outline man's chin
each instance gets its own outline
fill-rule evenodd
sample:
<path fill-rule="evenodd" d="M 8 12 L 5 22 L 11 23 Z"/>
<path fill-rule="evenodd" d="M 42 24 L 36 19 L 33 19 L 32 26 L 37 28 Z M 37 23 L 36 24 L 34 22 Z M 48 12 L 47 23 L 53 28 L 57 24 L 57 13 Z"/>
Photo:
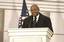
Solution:
<path fill-rule="evenodd" d="M 35 15 L 34 15 L 32 16 L 37 16 Z"/>

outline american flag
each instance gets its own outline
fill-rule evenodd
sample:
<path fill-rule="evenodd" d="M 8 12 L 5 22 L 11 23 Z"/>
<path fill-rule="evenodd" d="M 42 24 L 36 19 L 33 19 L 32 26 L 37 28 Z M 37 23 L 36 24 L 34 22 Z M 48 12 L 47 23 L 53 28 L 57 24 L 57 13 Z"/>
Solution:
<path fill-rule="evenodd" d="M 29 16 L 28 10 L 27 7 L 25 0 L 23 0 L 22 12 L 21 13 L 19 20 L 18 28 L 22 28 L 23 20 L 28 16 Z"/>

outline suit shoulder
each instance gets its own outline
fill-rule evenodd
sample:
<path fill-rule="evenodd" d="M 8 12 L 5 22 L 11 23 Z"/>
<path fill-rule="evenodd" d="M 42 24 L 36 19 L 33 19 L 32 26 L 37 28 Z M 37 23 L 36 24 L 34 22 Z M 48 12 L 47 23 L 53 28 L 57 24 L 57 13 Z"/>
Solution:
<path fill-rule="evenodd" d="M 30 16 L 29 16 L 24 19 L 25 21 L 30 19 L 32 17 Z"/>
<path fill-rule="evenodd" d="M 50 17 L 48 17 L 44 15 L 41 14 L 42 19 L 46 19 L 50 20 Z"/>

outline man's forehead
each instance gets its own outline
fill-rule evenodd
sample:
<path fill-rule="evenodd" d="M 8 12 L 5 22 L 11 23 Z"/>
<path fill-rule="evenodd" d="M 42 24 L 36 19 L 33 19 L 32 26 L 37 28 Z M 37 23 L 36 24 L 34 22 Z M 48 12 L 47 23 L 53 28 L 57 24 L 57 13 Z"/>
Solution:
<path fill-rule="evenodd" d="M 35 4 L 34 3 L 31 7 L 31 9 L 35 9 L 34 8 L 39 10 L 39 7 Z"/>
<path fill-rule="evenodd" d="M 39 7 L 35 4 L 34 4 L 30 7 Z"/>

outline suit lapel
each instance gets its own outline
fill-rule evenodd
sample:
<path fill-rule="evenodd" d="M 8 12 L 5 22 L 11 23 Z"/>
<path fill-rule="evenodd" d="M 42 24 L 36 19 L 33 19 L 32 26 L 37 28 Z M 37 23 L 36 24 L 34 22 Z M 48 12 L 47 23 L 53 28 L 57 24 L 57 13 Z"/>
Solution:
<path fill-rule="evenodd" d="M 43 17 L 40 12 L 39 14 L 39 18 L 37 24 L 39 24 L 43 23 L 42 19 L 43 20 L 42 16 Z"/>

